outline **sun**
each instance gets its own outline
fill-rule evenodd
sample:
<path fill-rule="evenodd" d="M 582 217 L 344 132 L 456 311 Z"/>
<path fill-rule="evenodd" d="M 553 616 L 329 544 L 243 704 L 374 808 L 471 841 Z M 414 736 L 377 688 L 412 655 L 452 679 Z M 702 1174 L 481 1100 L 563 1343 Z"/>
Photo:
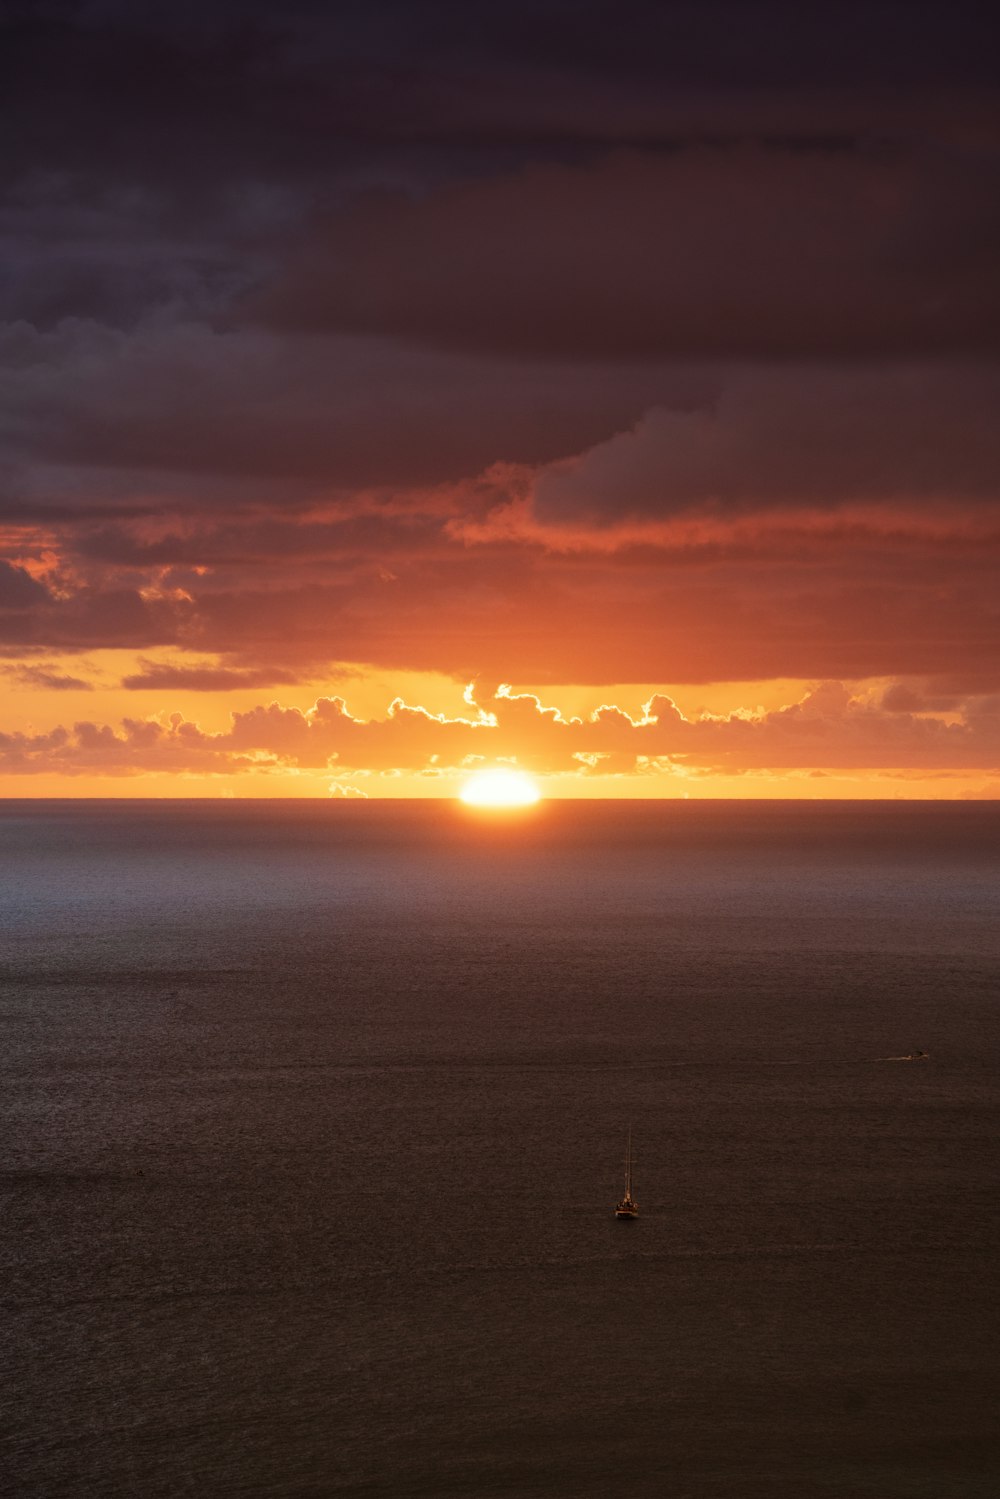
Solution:
<path fill-rule="evenodd" d="M 540 800 L 541 793 L 537 783 L 526 773 L 518 770 L 505 768 L 496 768 L 480 771 L 472 775 L 459 792 L 461 801 L 469 805 L 487 807 L 512 807 L 532 805 Z"/>

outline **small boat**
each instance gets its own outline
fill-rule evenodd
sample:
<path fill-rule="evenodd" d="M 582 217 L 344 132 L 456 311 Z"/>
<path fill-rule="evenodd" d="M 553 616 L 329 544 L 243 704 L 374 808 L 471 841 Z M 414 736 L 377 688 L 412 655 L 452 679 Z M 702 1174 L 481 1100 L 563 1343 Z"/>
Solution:
<path fill-rule="evenodd" d="M 625 1194 L 615 1209 L 616 1217 L 620 1219 L 635 1219 L 638 1215 L 638 1205 L 632 1194 L 632 1163 L 631 1130 L 629 1127 L 625 1163 Z"/>

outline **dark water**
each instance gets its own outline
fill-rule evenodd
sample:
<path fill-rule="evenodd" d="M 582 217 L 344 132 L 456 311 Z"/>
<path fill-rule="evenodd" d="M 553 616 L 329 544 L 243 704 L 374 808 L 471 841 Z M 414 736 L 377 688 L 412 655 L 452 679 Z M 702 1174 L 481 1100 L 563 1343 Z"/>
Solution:
<path fill-rule="evenodd" d="M 957 1499 L 999 1493 L 996 1242 L 1000 808 L 988 805 L 553 805 L 505 821 L 438 804 L 5 804 L 0 807 L 0 1029 L 3 1087 L 0 1488 L 18 1496 L 630 1496 L 678 1499 Z M 613 1215 L 627 1123 L 634 1128 L 640 1220 L 622 1224 Z M 921 1047 L 928 1062 L 880 1061 Z"/>

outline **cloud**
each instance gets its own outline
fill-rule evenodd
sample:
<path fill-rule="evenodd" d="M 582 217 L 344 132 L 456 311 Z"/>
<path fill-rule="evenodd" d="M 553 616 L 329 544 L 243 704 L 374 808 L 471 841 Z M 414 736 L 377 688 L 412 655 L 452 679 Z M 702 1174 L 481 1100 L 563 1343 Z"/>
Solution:
<path fill-rule="evenodd" d="M 0 559 L 0 609 L 19 610 L 27 609 L 48 599 L 46 588 L 22 568 Z"/>
<path fill-rule="evenodd" d="M 1000 403 L 1000 368 L 947 362 L 857 368 L 802 366 L 735 368 L 721 376 L 717 399 L 693 410 L 650 410 L 637 425 L 577 457 L 541 469 L 533 486 L 534 508 L 543 520 L 573 517 L 667 516 L 684 511 L 733 512 L 796 506 L 805 511 L 859 503 L 896 503 L 907 510 L 936 501 L 946 519 L 962 504 L 991 505 L 995 523 L 1000 522 L 1000 434 L 993 416 Z"/>
<path fill-rule="evenodd" d="M 28 665 L 5 669 L 21 685 L 56 691 L 94 691 L 94 684 L 90 681 L 39 665 Z"/>
<path fill-rule="evenodd" d="M 161 771 L 224 774 L 302 770 L 443 772 L 486 761 L 511 761 L 542 774 L 573 772 L 588 777 L 622 773 L 685 774 L 879 769 L 930 774 L 971 770 L 995 775 L 1000 765 L 1000 699 L 971 701 L 958 722 L 888 711 L 836 682 L 818 685 L 799 701 L 772 712 L 684 717 L 669 697 L 655 696 L 636 717 L 616 705 L 605 705 L 587 718 L 568 717 L 531 696 L 501 686 L 485 704 L 471 704 L 475 716 L 452 718 L 395 701 L 383 719 L 356 720 L 340 698 L 321 698 L 308 712 L 274 703 L 233 714 L 229 731 L 208 734 L 179 714 L 148 720 L 124 719 L 119 730 L 89 722 L 36 735 L 0 734 L 0 768 L 9 773 L 133 775 Z"/>
<path fill-rule="evenodd" d="M 56 385 L 11 382 L 10 422 L 34 413 L 18 442 L 37 444 L 34 483 L 72 491 L 81 503 L 10 528 L 10 561 L 0 567 L 0 641 L 40 649 L 177 645 L 201 653 L 238 654 L 242 669 L 297 671 L 331 660 L 552 681 L 677 681 L 766 677 L 937 675 L 986 669 L 999 653 L 991 582 L 1000 551 L 1000 441 L 994 416 L 1000 394 L 996 369 L 967 361 L 838 368 L 810 364 L 629 370 L 620 376 L 589 368 L 564 378 L 548 367 L 517 387 L 503 429 L 507 383 L 525 367 L 493 373 L 477 387 L 469 360 L 421 355 L 403 384 L 423 392 L 404 424 L 423 432 L 427 470 L 408 452 L 393 384 L 378 386 L 380 363 L 334 420 L 307 379 L 313 426 L 348 465 L 351 442 L 367 479 L 390 474 L 383 451 L 411 477 L 397 487 L 356 488 L 236 476 L 254 460 L 253 432 L 280 427 L 285 407 L 268 405 L 266 381 L 249 407 L 225 375 L 198 383 L 199 352 L 171 367 L 169 400 L 156 382 L 141 395 L 144 363 L 128 340 L 112 338 L 110 384 L 102 339 L 52 343 Z M 98 507 L 121 436 L 109 413 L 128 425 L 130 399 L 147 414 L 122 442 L 135 462 L 170 461 L 172 401 L 199 408 L 205 462 L 232 475 L 121 474 L 124 515 Z M 217 336 L 166 329 L 152 364 Z M 468 435 L 451 451 L 450 397 L 464 381 L 468 405 L 454 408 Z M 543 459 L 462 471 L 489 453 L 540 453 Z M 198 442 L 180 426 L 179 446 L 187 463 L 199 461 Z M 638 419 L 634 411 L 656 387 L 662 399 Z M 229 402 L 240 420 L 216 421 L 218 402 Z M 559 392 L 564 423 L 548 424 Z M 42 356 L 30 334 L 28 366 Z"/>
<path fill-rule="evenodd" d="M 1000 295 L 993 267 L 1000 244 L 1000 217 L 994 212 L 1000 177 L 992 160 L 972 154 L 943 161 L 932 154 L 881 148 L 834 152 L 730 147 L 615 154 L 586 165 L 534 164 L 519 172 L 452 184 L 426 194 L 376 194 L 336 219 L 256 302 L 262 316 L 280 327 L 402 337 L 431 345 L 522 356 L 584 359 L 681 358 L 872 358 L 996 352 L 1000 346 Z"/>
<path fill-rule="evenodd" d="M 172 647 L 192 656 L 170 664 L 202 669 L 206 656 L 219 656 L 224 669 L 303 677 L 341 663 L 501 680 L 512 675 L 534 682 L 700 682 L 836 676 L 851 679 L 900 676 L 936 682 L 935 693 L 965 696 L 1000 686 L 995 586 L 1000 543 L 994 508 L 982 501 L 757 507 L 741 498 L 687 510 L 667 491 L 662 509 L 628 515 L 622 480 L 622 513 L 595 513 L 580 475 L 540 473 L 542 493 L 552 477 L 567 485 L 553 516 L 531 507 L 533 474 L 498 475 L 461 509 L 462 490 L 428 499 L 423 515 L 405 510 L 323 523 L 206 517 L 193 532 L 168 522 L 147 536 L 140 521 L 61 532 L 63 555 L 29 607 L 0 612 L 0 641 L 9 651 Z M 38 544 L 39 559 L 52 552 L 50 536 Z M 594 472 L 584 457 L 583 480 Z"/>
<path fill-rule="evenodd" d="M 511 367 L 473 355 L 456 358 L 376 339 L 279 337 L 260 331 L 220 331 L 204 324 L 164 319 L 127 333 L 72 319 L 45 333 L 21 323 L 0 330 L 1 437 L 15 472 L 26 471 L 19 488 L 47 504 L 94 506 L 115 494 L 132 508 L 172 485 L 175 505 L 190 507 L 206 499 L 218 510 L 265 499 L 284 510 L 343 487 L 422 485 L 467 478 L 499 459 L 536 464 L 571 453 L 628 424 L 654 399 L 688 402 L 704 397 L 704 375 L 637 365 L 611 374 L 597 365 L 566 366 L 556 362 Z"/>
<path fill-rule="evenodd" d="M 332 662 L 552 683 L 903 677 L 884 697 L 881 736 L 958 714 L 1000 686 L 997 376 L 1000 329 L 997 91 L 986 11 L 967 3 L 846 7 L 834 27 L 807 6 L 706 0 L 698 7 L 515 0 L 501 7 L 377 0 L 359 7 L 221 0 L 158 6 L 53 3 L 8 5 L 0 19 L 0 61 L 10 125 L 0 144 L 0 648 L 15 654 L 170 648 L 171 666 L 127 667 L 132 691 L 221 690 L 296 681 Z M 321 759 L 326 745 L 458 744 L 470 735 L 398 713 L 378 732 L 326 714 L 306 724 L 301 753 Z M 244 753 L 167 728 L 151 741 L 70 735 L 46 754 L 176 758 Z M 573 735 L 522 709 L 521 733 L 569 744 Z M 263 718 L 239 729 L 302 736 L 295 724 Z M 599 764 L 634 763 L 629 739 Z M 570 754 L 596 755 L 594 725 Z"/>
<path fill-rule="evenodd" d="M 217 666 L 178 666 L 151 661 L 143 661 L 139 672 L 125 676 L 120 683 L 123 688 L 134 691 L 148 691 L 175 688 L 200 692 L 223 692 L 250 688 L 294 683 L 297 679 L 294 673 L 277 667 L 254 668 L 237 668 Z"/>
<path fill-rule="evenodd" d="M 13 164 L 61 179 L 86 174 L 118 184 L 143 183 L 138 201 L 121 194 L 117 209 L 148 223 L 165 197 L 200 213 L 212 232 L 224 213 L 247 230 L 270 222 L 266 204 L 231 194 L 236 183 L 307 185 L 332 179 L 341 188 L 365 176 L 466 170 L 532 154 L 584 153 L 616 140 L 644 140 L 669 146 L 691 139 L 773 137 L 829 142 L 845 132 L 876 137 L 930 123 L 959 132 L 981 117 L 996 84 L 989 53 L 989 15 L 968 0 L 914 7 L 902 0 L 846 9 L 836 25 L 784 0 L 757 0 L 749 6 L 714 0 L 683 8 L 633 0 L 624 13 L 608 0 L 593 0 L 585 9 L 566 0 L 512 0 L 502 8 L 440 0 L 370 0 L 362 9 L 289 0 L 277 13 L 271 0 L 217 0 L 146 7 L 106 0 L 101 5 L 13 3 L 4 8 L 2 34 L 6 98 L 19 148 Z"/>
<path fill-rule="evenodd" d="M 85 585 L 61 595 L 53 595 L 43 588 L 37 606 L 0 614 L 0 643 L 12 648 L 64 648 L 72 650 L 103 647 L 143 648 L 174 643 L 183 635 L 185 620 L 190 617 L 190 600 L 162 595 L 145 596 L 137 589 L 116 587 L 112 580 L 110 586 L 96 587 Z"/>

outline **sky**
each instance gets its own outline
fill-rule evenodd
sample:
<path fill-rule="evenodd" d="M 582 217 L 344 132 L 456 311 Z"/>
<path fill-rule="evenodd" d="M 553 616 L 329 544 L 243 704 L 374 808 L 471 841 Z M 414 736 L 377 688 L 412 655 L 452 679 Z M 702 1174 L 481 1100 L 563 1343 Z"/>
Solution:
<path fill-rule="evenodd" d="M 954 1 L 854 3 L 400 0 L 337 2 L 8 0 L 0 16 L 0 796 L 452 796 L 475 768 L 516 764 L 554 797 L 1000 797 L 1000 94 L 988 6 Z"/>

